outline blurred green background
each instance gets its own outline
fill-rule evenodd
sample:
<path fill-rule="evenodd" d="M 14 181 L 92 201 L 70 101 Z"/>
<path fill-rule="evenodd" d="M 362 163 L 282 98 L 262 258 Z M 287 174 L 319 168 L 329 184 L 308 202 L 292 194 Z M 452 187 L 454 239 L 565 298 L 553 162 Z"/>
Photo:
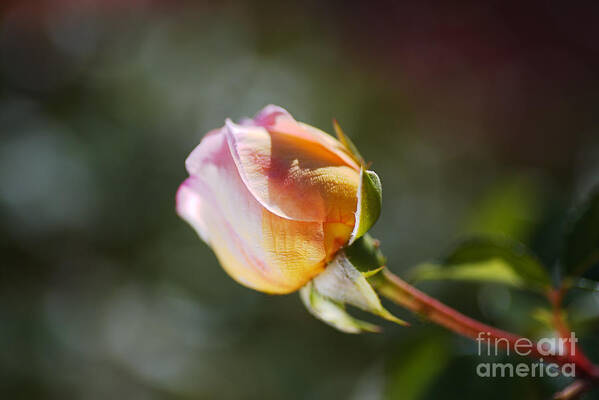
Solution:
<path fill-rule="evenodd" d="M 251 116 L 267 103 L 280 104 L 300 120 L 329 131 L 335 116 L 383 180 L 384 212 L 374 230 L 394 272 L 404 276 L 416 264 L 436 258 L 459 239 L 474 233 L 500 233 L 523 241 L 547 261 L 556 255 L 567 210 L 599 182 L 599 8 L 596 2 L 499 2 L 454 4 L 430 2 L 182 2 L 132 0 L 40 1 L 5 1 L 0 4 L 0 335 L 0 394 L 7 399 L 455 399 L 544 399 L 568 383 L 563 379 L 476 377 L 477 345 L 426 323 L 389 304 L 391 311 L 413 323 L 411 329 L 385 324 L 383 333 L 354 336 L 340 333 L 309 316 L 296 295 L 277 297 L 249 291 L 226 276 L 209 249 L 174 212 L 174 192 L 186 176 L 183 160 L 207 131 L 223 124 L 224 119 Z M 533 295 L 490 284 L 429 282 L 418 286 L 470 315 L 522 334 L 541 335 L 548 332 L 541 319 L 531 317 L 547 304 Z M 599 361 L 598 294 L 586 293 L 573 298 L 582 345 L 594 360 Z"/>

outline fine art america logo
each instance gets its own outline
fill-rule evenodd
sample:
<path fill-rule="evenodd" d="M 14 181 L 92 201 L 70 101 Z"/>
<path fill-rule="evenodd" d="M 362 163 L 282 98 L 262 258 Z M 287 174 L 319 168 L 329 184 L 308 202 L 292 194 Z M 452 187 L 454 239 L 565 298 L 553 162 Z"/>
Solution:
<path fill-rule="evenodd" d="M 541 338 L 536 343 L 526 338 L 520 338 L 511 345 L 506 338 L 492 338 L 489 332 L 480 332 L 477 339 L 479 356 L 497 356 L 501 354 L 525 356 L 539 355 L 538 361 L 530 364 L 522 363 L 517 364 L 493 362 L 479 363 L 476 369 L 477 375 L 481 377 L 546 377 L 556 377 L 560 375 L 567 377 L 575 377 L 575 363 L 565 363 L 560 366 L 553 362 L 547 362 L 543 357 L 550 359 L 557 357 L 568 355 L 574 356 L 576 352 L 576 344 L 578 340 L 573 332 L 567 337 Z"/>

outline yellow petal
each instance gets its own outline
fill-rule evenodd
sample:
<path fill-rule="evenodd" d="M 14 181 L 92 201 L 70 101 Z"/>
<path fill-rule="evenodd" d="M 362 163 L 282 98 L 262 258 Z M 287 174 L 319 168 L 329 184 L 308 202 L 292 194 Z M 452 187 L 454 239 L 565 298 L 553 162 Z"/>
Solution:
<path fill-rule="evenodd" d="M 327 257 L 327 261 L 331 260 L 337 252 L 340 249 L 347 244 L 352 232 L 352 226 L 342 223 L 326 223 L 324 226 L 325 250 Z"/>
<path fill-rule="evenodd" d="M 297 290 L 324 268 L 325 256 L 323 223 L 295 221 L 282 218 L 266 210 L 248 190 L 240 177 L 223 134 L 216 133 L 207 136 L 188 158 L 187 165 L 190 176 L 179 190 L 177 208 L 179 215 L 186 219 L 211 246 L 224 269 L 237 281 L 256 290 L 272 293 L 287 293 Z"/>

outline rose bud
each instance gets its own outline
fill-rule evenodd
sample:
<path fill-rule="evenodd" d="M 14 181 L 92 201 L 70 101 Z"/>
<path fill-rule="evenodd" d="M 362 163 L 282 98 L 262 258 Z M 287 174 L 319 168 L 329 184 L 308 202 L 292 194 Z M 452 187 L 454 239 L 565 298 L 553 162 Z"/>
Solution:
<path fill-rule="evenodd" d="M 286 294 L 305 287 L 326 289 L 337 284 L 310 282 L 331 264 L 338 265 L 341 249 L 365 234 L 378 217 L 380 210 L 380 182 L 373 172 L 365 170 L 362 159 L 344 134 L 335 126 L 341 142 L 314 127 L 298 122 L 284 109 L 270 104 L 254 117 L 237 124 L 227 119 L 224 127 L 209 132 L 187 158 L 186 166 L 189 176 L 177 191 L 177 213 L 190 224 L 215 253 L 221 265 L 229 275 L 243 285 L 259 291 L 275 294 Z M 342 294 L 320 293 L 327 299 L 343 303 Z M 373 306 L 361 304 L 356 306 L 370 310 Z"/>

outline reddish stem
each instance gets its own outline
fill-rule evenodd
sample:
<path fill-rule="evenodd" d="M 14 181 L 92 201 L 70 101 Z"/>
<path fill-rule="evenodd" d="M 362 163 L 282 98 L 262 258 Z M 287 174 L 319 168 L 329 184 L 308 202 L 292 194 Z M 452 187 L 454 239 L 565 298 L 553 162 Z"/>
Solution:
<path fill-rule="evenodd" d="M 562 302 L 565 291 L 562 287 L 557 289 L 552 289 L 548 291 L 547 296 L 552 305 L 553 313 L 553 323 L 556 330 L 561 338 L 569 338 L 571 330 L 564 318 L 562 306 Z M 581 350 L 579 345 L 576 343 L 572 343 L 573 349 L 572 355 L 571 355 L 577 366 L 584 366 L 584 370 L 588 370 L 593 372 L 596 376 L 598 373 L 597 369 Z"/>
<path fill-rule="evenodd" d="M 591 385 L 588 381 L 582 380 L 576 380 L 566 388 L 554 395 L 553 399 L 558 400 L 574 400 L 580 397 L 586 392 L 591 389 Z"/>
<path fill-rule="evenodd" d="M 527 355 L 534 358 L 540 358 L 561 365 L 574 363 L 576 367 L 576 374 L 581 377 L 593 380 L 599 380 L 599 369 L 595 366 L 579 351 L 574 351 L 575 354 L 549 355 L 540 351 L 535 343 L 521 336 L 504 331 L 480 322 L 464 315 L 422 292 L 385 269 L 382 274 L 382 278 L 374 283 L 381 294 L 400 305 L 456 333 L 475 340 L 482 340 L 487 343 L 512 351 L 518 350 L 515 346 L 520 346 L 521 352 L 523 343 L 530 343 L 534 345 L 526 347 L 526 351 L 531 350 Z"/>

